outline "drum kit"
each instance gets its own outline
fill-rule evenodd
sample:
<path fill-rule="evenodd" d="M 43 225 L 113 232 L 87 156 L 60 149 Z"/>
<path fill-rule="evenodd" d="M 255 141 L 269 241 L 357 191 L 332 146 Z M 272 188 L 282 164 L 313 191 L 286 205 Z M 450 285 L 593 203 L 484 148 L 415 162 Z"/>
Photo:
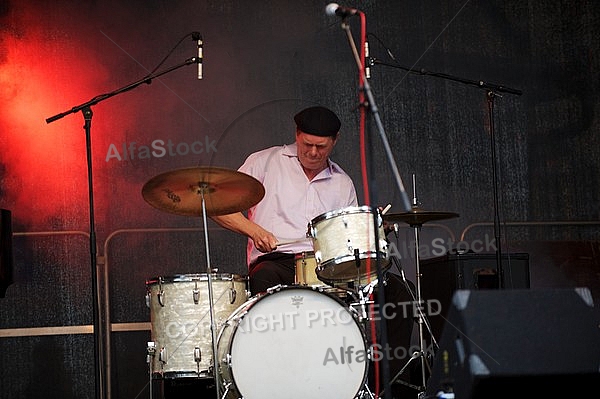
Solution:
<path fill-rule="evenodd" d="M 367 383 L 371 353 L 364 324 L 369 318 L 364 309 L 377 282 L 377 267 L 386 272 L 391 267 L 383 221 L 405 222 L 412 226 L 419 226 L 428 221 L 452 217 L 456 214 L 434 213 L 417 210 L 384 216 L 379 210 L 365 206 L 350 207 L 325 213 L 308 222 L 306 236 L 312 240 L 314 251 L 295 254 L 295 284 L 279 285 L 251 297 L 246 276 L 219 272 L 211 267 L 207 231 L 207 216 L 224 215 L 248 210 L 264 197 L 265 191 L 261 183 L 252 177 L 240 172 L 218 167 L 190 167 L 163 173 L 149 180 L 142 189 L 143 198 L 154 207 L 170 213 L 188 216 L 203 216 L 207 267 L 205 273 L 153 277 L 146 281 L 146 303 L 150 310 L 151 340 L 146 347 L 151 399 L 154 394 L 153 384 L 164 380 L 198 379 L 209 381 L 218 399 L 261 399 L 271 397 L 283 397 L 293 399 L 322 397 L 353 398 L 375 398 Z M 416 300 L 421 300 L 418 283 Z"/>

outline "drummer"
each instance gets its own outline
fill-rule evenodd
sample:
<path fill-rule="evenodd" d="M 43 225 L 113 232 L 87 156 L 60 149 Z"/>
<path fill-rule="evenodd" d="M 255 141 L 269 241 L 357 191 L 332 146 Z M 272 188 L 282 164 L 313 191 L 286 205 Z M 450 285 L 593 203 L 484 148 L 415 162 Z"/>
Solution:
<path fill-rule="evenodd" d="M 312 241 L 293 239 L 305 238 L 309 222 L 316 217 L 330 211 L 358 205 L 355 187 L 351 179 L 338 164 L 332 161 L 329 157 L 340 136 L 341 122 L 334 112 L 322 106 L 314 106 L 302 110 L 294 116 L 296 127 L 294 143 L 270 148 L 252 153 L 238 170 L 259 179 L 265 189 L 265 196 L 258 204 L 248 210 L 248 219 L 241 213 L 211 217 L 221 226 L 248 237 L 247 256 L 249 275 L 249 288 L 253 296 L 277 285 L 293 285 L 295 281 L 295 254 L 313 250 Z M 410 347 L 413 319 L 399 316 L 387 321 L 389 345 L 393 348 L 406 348 Z M 410 301 L 411 297 L 397 275 L 390 273 L 385 285 L 385 302 L 398 303 Z M 406 359 L 390 359 L 391 372 L 399 371 Z M 290 245 L 280 245 L 280 240 L 293 241 Z"/>
<path fill-rule="evenodd" d="M 248 218 L 241 213 L 211 217 L 221 226 L 248 237 L 247 252 L 249 286 L 252 296 L 276 285 L 292 285 L 295 281 L 295 265 L 294 254 L 313 250 L 312 243 L 306 236 L 308 223 L 315 217 L 329 211 L 357 205 L 356 191 L 352 180 L 340 166 L 329 158 L 339 138 L 341 123 L 335 112 L 321 106 L 313 106 L 304 109 L 294 116 L 296 127 L 294 143 L 267 148 L 249 155 L 239 170 L 255 178 L 262 183 L 265 189 L 265 196 L 258 204 L 248 210 Z"/>

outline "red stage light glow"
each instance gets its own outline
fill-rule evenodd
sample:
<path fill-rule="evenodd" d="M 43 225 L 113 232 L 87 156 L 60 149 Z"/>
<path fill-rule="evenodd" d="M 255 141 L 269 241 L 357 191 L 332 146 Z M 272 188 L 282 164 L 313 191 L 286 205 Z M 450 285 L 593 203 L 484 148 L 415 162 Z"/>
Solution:
<path fill-rule="evenodd" d="M 34 230 L 57 228 L 85 230 L 86 205 L 88 201 L 85 134 L 83 128 L 84 121 L 82 115 L 73 114 L 49 124 L 45 119 L 91 98 L 90 93 L 98 93 L 98 82 L 106 82 L 108 74 L 99 63 L 90 62 L 94 55 L 86 54 L 86 48 L 65 32 L 52 32 L 38 22 L 44 19 L 22 12 L 14 11 L 10 18 L 11 28 L 0 32 L 5 51 L 0 68 L 0 101 L 3 105 L 0 111 L 0 185 L 0 198 L 2 206 L 12 210 L 15 221 Z"/>

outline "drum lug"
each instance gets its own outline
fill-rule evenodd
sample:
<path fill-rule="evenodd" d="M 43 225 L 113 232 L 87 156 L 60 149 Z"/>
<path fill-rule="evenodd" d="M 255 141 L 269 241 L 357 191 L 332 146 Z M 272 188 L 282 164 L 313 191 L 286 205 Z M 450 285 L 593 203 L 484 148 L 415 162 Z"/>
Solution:
<path fill-rule="evenodd" d="M 311 237 L 315 239 L 317 238 L 316 234 L 316 230 L 315 230 L 314 226 L 310 225 L 309 232 L 307 234 L 308 237 L 306 238 L 311 238 Z"/>
<path fill-rule="evenodd" d="M 200 293 L 198 287 L 198 283 L 196 280 L 194 284 L 193 295 L 193 301 L 196 306 L 199 302 L 200 297 Z"/>
<path fill-rule="evenodd" d="M 162 308 L 163 306 L 164 308 L 164 291 L 162 285 L 163 281 L 162 277 L 159 277 L 159 291 L 157 295 L 158 302 Z"/>
<path fill-rule="evenodd" d="M 161 289 L 157 294 L 158 303 L 159 303 L 161 307 L 164 307 L 164 294 L 165 296 L 164 290 Z"/>
<path fill-rule="evenodd" d="M 156 297 L 158 300 L 158 304 L 162 307 L 164 308 L 165 306 L 164 297 L 165 299 L 165 292 L 162 290 L 160 290 L 156 296 Z"/>
<path fill-rule="evenodd" d="M 383 225 L 383 219 L 380 212 L 378 210 L 377 215 L 377 226 L 380 227 Z"/>
<path fill-rule="evenodd" d="M 151 308 L 151 294 L 148 290 L 145 296 L 145 302 L 147 307 L 150 308 Z"/>
<path fill-rule="evenodd" d="M 159 350 L 159 355 L 158 359 L 161 364 L 166 364 L 167 362 L 166 357 L 167 359 L 167 351 L 165 347 L 161 347 L 160 352 Z"/>
<path fill-rule="evenodd" d="M 281 290 L 283 286 L 282 284 L 277 284 L 279 285 L 273 286 L 267 289 L 267 293 L 270 294 L 277 292 Z"/>
<path fill-rule="evenodd" d="M 237 295 L 237 291 L 232 286 L 229 291 L 229 298 L 230 304 L 234 304 L 236 300 Z"/>
<path fill-rule="evenodd" d="M 202 359 L 201 352 L 201 351 L 200 347 L 195 347 L 194 350 L 194 361 L 197 363 L 198 367 Z"/>

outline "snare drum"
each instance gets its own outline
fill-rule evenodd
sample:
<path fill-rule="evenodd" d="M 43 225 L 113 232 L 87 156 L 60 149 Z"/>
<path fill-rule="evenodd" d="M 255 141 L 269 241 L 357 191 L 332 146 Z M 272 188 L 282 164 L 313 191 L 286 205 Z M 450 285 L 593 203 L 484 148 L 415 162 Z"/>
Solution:
<path fill-rule="evenodd" d="M 313 251 L 307 251 L 295 254 L 295 284 L 303 286 L 317 287 L 326 292 L 344 300 L 354 293 L 354 287 L 349 285 L 348 283 L 326 283 L 320 280 L 317 275 L 316 272 L 317 263 Z"/>
<path fill-rule="evenodd" d="M 283 397 L 287 399 L 328 398 L 354 398 L 364 389 L 369 360 L 364 332 L 354 315 L 340 300 L 318 289 L 306 286 L 278 286 L 255 296 L 234 312 L 224 325 L 218 337 L 219 382 L 223 399 L 259 399 Z"/>
<path fill-rule="evenodd" d="M 387 250 L 388 246 L 385 236 L 382 219 L 378 210 L 373 211 L 368 205 L 359 207 L 349 207 L 325 213 L 315 218 L 309 223 L 307 236 L 311 236 L 317 265 L 316 272 L 319 279 L 328 283 L 351 282 L 358 282 L 362 284 L 374 280 L 377 275 L 375 258 L 379 255 L 381 268 L 386 271 L 390 266 Z M 377 220 L 377 230 L 379 242 L 379 254 L 376 250 L 374 221 Z M 368 267 L 368 259 L 372 259 Z"/>
<path fill-rule="evenodd" d="M 322 286 L 325 284 L 320 280 L 319 280 L 316 274 L 316 269 L 317 265 L 313 251 L 307 251 L 295 254 L 295 284 L 307 286 Z"/>
<path fill-rule="evenodd" d="M 213 372 L 213 347 L 208 287 L 208 274 L 187 274 L 164 277 L 156 277 L 146 282 L 147 290 L 146 300 L 151 312 L 151 338 L 156 349 L 152 362 L 152 372 L 155 377 L 173 378 L 210 376 Z M 236 309 L 249 299 L 246 278 L 233 274 L 211 274 L 213 293 L 215 324 L 219 328 Z"/>

